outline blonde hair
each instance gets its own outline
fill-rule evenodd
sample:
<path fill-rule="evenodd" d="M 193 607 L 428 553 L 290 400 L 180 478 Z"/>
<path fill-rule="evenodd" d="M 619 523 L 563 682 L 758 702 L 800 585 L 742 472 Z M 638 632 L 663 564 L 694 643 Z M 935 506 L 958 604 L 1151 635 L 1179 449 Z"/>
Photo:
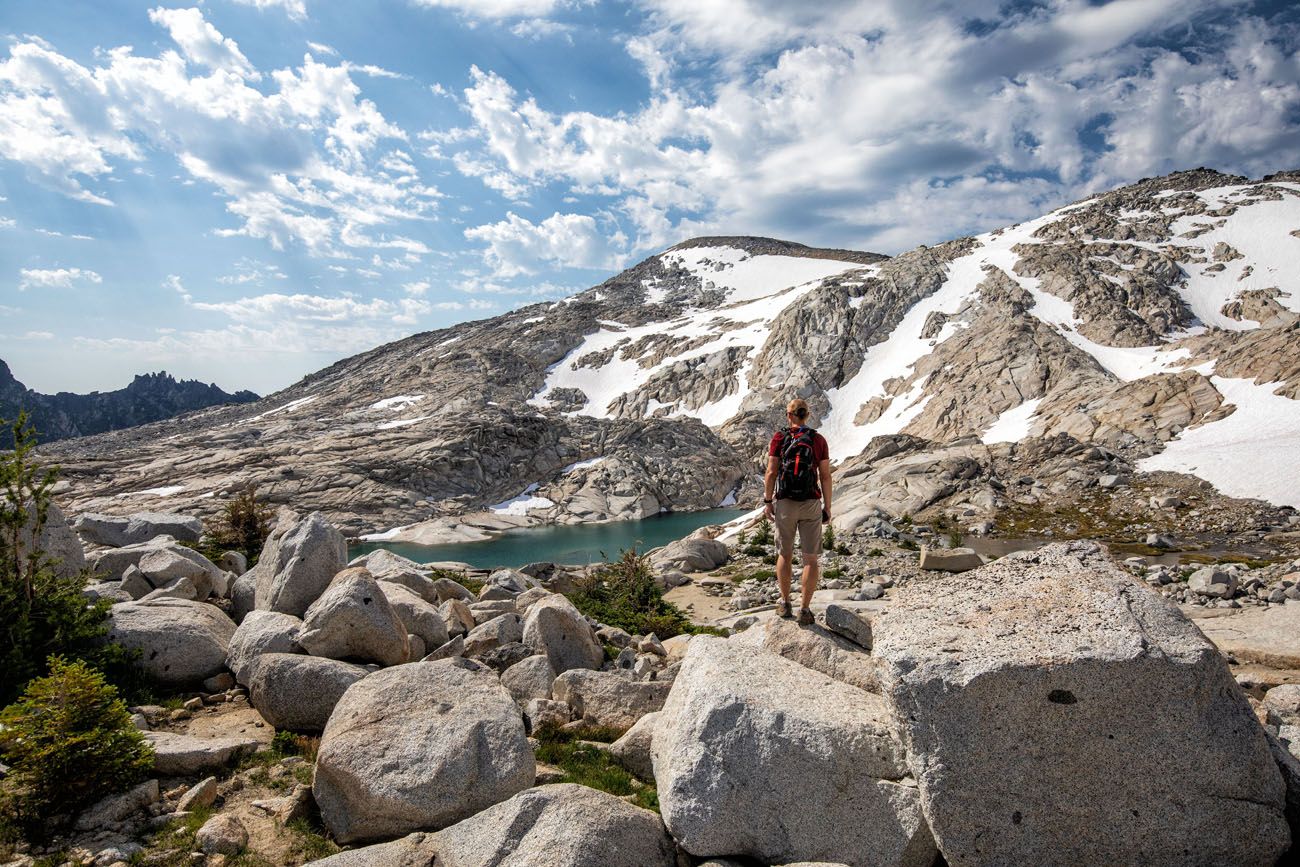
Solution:
<path fill-rule="evenodd" d="M 809 415 L 809 408 L 807 402 L 801 398 L 791 399 L 787 406 L 787 412 L 793 413 L 802 421 L 806 420 Z"/>

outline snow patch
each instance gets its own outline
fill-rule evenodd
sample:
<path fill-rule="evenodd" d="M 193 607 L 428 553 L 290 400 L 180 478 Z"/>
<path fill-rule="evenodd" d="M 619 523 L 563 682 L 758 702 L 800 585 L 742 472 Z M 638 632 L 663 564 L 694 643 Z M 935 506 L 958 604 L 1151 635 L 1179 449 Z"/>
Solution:
<path fill-rule="evenodd" d="M 378 401 L 370 405 L 368 409 L 377 410 L 384 410 L 401 408 L 411 404 L 416 403 L 424 399 L 426 395 L 399 395 Z"/>
<path fill-rule="evenodd" d="M 358 538 L 362 541 L 387 541 L 393 539 L 407 527 L 405 526 L 400 526 L 385 531 L 368 534 L 363 534 Z"/>
<path fill-rule="evenodd" d="M 573 463 L 563 468 L 562 474 L 567 474 L 579 469 L 583 469 L 595 466 L 607 460 L 607 456 L 601 456 Z"/>
<path fill-rule="evenodd" d="M 509 500 L 494 505 L 488 506 L 488 510 L 500 515 L 526 516 L 528 511 L 532 509 L 552 507 L 556 504 L 547 498 L 532 495 L 540 486 L 536 483 L 532 483 L 519 495 Z"/>
<path fill-rule="evenodd" d="M 1300 476 L 1300 402 L 1273 393 L 1280 383 L 1257 384 L 1247 379 L 1234 379 L 1215 376 L 1210 380 L 1227 402 L 1237 408 L 1231 415 L 1218 421 L 1184 430 L 1161 453 L 1138 461 L 1138 469 L 1148 472 L 1162 470 L 1192 474 L 1209 482 L 1225 495 L 1263 499 L 1278 505 L 1300 506 L 1300 487 L 1294 483 Z"/>
<path fill-rule="evenodd" d="M 168 497 L 185 490 L 185 485 L 174 485 L 145 489 L 138 491 L 123 493 L 115 495 L 118 498 L 141 496 Z"/>
<path fill-rule="evenodd" d="M 1039 398 L 1026 401 L 1017 407 L 1004 411 L 999 417 L 981 436 L 981 441 L 986 444 L 1009 442 L 1018 442 L 1029 435 L 1032 419 L 1043 399 Z"/>
<path fill-rule="evenodd" d="M 244 424 L 258 420 L 269 416 L 293 411 L 314 401 L 317 400 L 317 396 L 310 396 L 291 401 L 281 406 L 246 419 L 242 423 Z"/>

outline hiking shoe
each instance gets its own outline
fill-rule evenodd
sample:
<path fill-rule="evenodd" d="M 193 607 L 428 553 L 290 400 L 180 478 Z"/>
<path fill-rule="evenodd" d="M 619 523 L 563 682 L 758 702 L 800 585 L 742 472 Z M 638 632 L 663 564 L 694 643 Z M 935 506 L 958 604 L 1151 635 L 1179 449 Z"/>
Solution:
<path fill-rule="evenodd" d="M 808 608 L 801 608 L 798 618 L 798 624 L 804 626 L 814 624 L 814 615 Z"/>
<path fill-rule="evenodd" d="M 778 616 L 784 619 L 791 619 L 793 616 L 792 607 L 789 600 L 784 600 L 778 607 Z"/>

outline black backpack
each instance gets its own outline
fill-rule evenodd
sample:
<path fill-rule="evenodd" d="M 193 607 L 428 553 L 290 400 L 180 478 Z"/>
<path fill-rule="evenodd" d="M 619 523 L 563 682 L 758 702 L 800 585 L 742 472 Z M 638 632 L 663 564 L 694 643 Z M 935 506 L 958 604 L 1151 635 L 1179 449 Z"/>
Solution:
<path fill-rule="evenodd" d="M 788 430 L 783 432 L 779 449 L 780 463 L 780 472 L 777 479 L 776 498 L 800 501 L 815 499 L 821 495 L 818 486 L 818 464 L 813 446 L 816 430 L 804 427 L 797 433 Z"/>

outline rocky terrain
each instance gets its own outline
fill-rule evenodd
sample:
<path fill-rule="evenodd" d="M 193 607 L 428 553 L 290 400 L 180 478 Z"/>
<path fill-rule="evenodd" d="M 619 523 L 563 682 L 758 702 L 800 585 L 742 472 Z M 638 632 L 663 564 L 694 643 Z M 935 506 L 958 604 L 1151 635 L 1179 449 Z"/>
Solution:
<path fill-rule="evenodd" d="M 146 506 L 212 514 L 225 496 L 251 482 L 274 501 L 321 511 L 347 534 L 426 542 L 473 538 L 522 524 L 618 519 L 756 501 L 764 445 L 789 395 L 806 397 L 837 461 L 836 529 L 847 534 L 874 520 L 941 516 L 967 530 L 1003 534 L 1033 525 L 1070 536 L 1091 536 L 1077 510 L 1118 493 L 1114 527 L 1151 526 L 1126 542 L 1161 533 L 1196 548 L 1236 545 L 1232 533 L 1294 533 L 1296 446 L 1300 441 L 1300 281 L 1292 265 L 1300 248 L 1300 174 L 1280 173 L 1255 181 L 1198 168 L 1108 191 L 1020 225 L 887 257 L 752 238 L 701 238 L 681 244 L 571 298 L 408 338 L 337 363 L 256 404 L 199 411 L 176 420 L 48 446 L 70 483 L 62 498 L 77 511 L 121 512 Z M 1148 506 L 1176 500 L 1198 506 Z"/>
<path fill-rule="evenodd" d="M 71 526 L 53 509 L 45 536 L 48 549 L 82 557 L 97 577 L 86 593 L 113 599 L 110 638 L 139 650 L 151 675 L 178 695 L 172 706 L 136 706 L 134 719 L 157 753 L 152 779 L 83 811 L 47 844 L 18 846 L 11 865 L 246 864 L 670 867 L 1061 864 L 1100 865 L 1139 863 L 1243 865 L 1289 864 L 1300 827 L 1300 647 L 1280 649 L 1269 676 L 1243 674 L 1238 660 L 1209 641 L 1172 600 L 1287 615 L 1300 611 L 1300 561 L 1257 568 L 1222 563 L 1195 571 L 1116 561 L 1093 542 L 1058 543 L 982 564 L 972 553 L 933 547 L 937 531 L 914 523 L 835 546 L 809 628 L 771 616 L 763 577 L 744 577 L 771 550 L 753 542 L 758 525 L 710 528 L 652 553 L 654 573 L 663 585 L 734 585 L 732 617 L 711 635 L 638 636 L 583 616 L 564 593 L 586 570 L 547 563 L 474 575 L 436 570 L 381 550 L 348 563 L 343 535 L 321 515 L 284 509 L 252 570 L 233 552 L 214 562 L 177 541 L 203 538 L 203 524 L 190 516 L 142 513 L 118 520 L 81 514 Z"/>
<path fill-rule="evenodd" d="M 177 381 L 165 372 L 139 375 L 125 388 L 109 392 L 42 394 L 29 389 L 15 378 L 6 364 L 0 360 L 0 418 L 14 420 L 22 409 L 27 412 L 41 442 L 88 436 L 150 423 L 213 406 L 252 403 L 260 398 L 249 390 L 228 394 L 213 384 L 206 384 L 193 380 Z"/>

